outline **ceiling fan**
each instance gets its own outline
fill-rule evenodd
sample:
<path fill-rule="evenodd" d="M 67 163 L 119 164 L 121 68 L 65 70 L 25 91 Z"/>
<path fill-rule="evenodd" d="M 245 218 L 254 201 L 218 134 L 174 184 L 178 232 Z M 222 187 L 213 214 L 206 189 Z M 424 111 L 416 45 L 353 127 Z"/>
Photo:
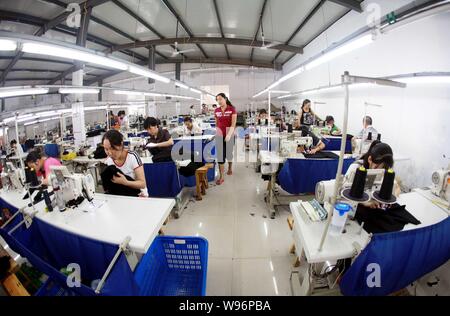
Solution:
<path fill-rule="evenodd" d="M 193 49 L 179 50 L 178 47 L 178 42 L 176 42 L 175 41 L 174 46 L 172 51 L 166 50 L 161 50 L 172 55 L 171 56 L 171 57 L 175 57 L 181 54 L 189 52 L 196 51 L 196 49 L 192 48 Z"/>
<path fill-rule="evenodd" d="M 161 50 L 172 55 L 171 56 L 171 57 L 175 57 L 181 54 L 189 52 L 196 51 L 196 49 L 191 48 L 193 49 L 179 50 L 178 47 L 178 42 L 174 42 L 174 45 L 172 46 L 173 50 L 169 51 L 170 50 Z M 179 20 L 177 20 L 175 38 L 178 38 L 178 30 Z"/>
<path fill-rule="evenodd" d="M 282 44 L 281 42 L 273 41 L 269 42 L 265 42 L 264 32 L 263 27 L 262 21 L 261 20 L 260 29 L 261 27 L 261 32 L 262 46 L 258 46 L 257 48 L 264 50 L 268 49 L 275 46 Z"/>

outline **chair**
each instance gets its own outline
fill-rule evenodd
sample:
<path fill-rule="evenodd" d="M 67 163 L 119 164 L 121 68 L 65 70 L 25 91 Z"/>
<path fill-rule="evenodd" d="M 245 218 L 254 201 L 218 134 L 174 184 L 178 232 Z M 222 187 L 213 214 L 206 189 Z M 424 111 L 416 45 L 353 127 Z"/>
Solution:
<path fill-rule="evenodd" d="M 44 148 L 44 152 L 47 157 L 51 157 L 59 159 L 59 152 L 58 145 L 56 144 L 46 144 Z"/>
<path fill-rule="evenodd" d="M 180 179 L 176 165 L 174 162 L 161 162 L 159 163 L 144 164 L 144 170 L 148 193 L 149 197 L 168 198 L 176 198 L 182 189 Z"/>
<path fill-rule="evenodd" d="M 214 167 L 213 163 L 208 163 L 203 166 L 197 169 L 195 173 L 196 181 L 196 200 L 202 200 L 202 194 L 206 196 L 206 190 L 208 187 L 208 177 L 207 179 L 208 170 Z"/>

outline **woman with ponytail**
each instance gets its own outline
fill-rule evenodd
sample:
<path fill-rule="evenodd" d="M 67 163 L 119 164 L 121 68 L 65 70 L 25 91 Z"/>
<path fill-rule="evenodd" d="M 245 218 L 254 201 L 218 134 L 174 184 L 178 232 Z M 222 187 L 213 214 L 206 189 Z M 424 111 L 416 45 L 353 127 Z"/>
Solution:
<path fill-rule="evenodd" d="M 224 93 L 219 93 L 216 97 L 219 106 L 214 113 L 216 124 L 216 150 L 220 176 L 216 183 L 218 186 L 224 182 L 224 167 L 225 159 L 228 159 L 228 175 L 232 175 L 232 164 L 234 144 L 234 132 L 236 127 L 237 113 L 234 107 Z"/>

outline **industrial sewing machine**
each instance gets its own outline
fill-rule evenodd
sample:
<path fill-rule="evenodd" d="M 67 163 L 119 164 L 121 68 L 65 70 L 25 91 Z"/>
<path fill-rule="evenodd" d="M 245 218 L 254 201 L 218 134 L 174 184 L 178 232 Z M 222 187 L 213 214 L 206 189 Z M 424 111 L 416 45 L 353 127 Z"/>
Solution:
<path fill-rule="evenodd" d="M 384 169 L 367 169 L 367 176 L 365 180 L 364 191 L 371 193 L 368 195 L 372 196 L 372 192 L 379 190 L 382 184 L 385 171 Z M 335 180 L 320 181 L 316 184 L 315 195 L 316 200 L 321 204 L 330 203 L 332 197 L 334 193 L 334 188 Z M 339 195 L 342 196 L 343 191 L 348 189 L 352 186 L 356 173 L 356 169 L 349 174 L 344 177 L 342 186 L 339 191 Z M 351 206 L 355 206 L 356 202 Z"/>
<path fill-rule="evenodd" d="M 432 173 L 432 183 L 431 192 L 435 195 L 449 202 L 450 198 L 449 197 L 450 187 L 449 183 L 450 179 L 450 164 L 447 169 L 442 168 Z"/>
<path fill-rule="evenodd" d="M 12 162 L 6 162 L 6 163 L 3 170 L 1 174 L 1 177 L 2 187 L 6 189 L 7 190 L 22 189 L 23 185 L 21 179 L 22 179 L 22 175 L 21 170 L 15 167 L 14 166 Z"/>
<path fill-rule="evenodd" d="M 312 137 L 307 136 L 305 137 L 291 137 L 293 138 L 287 137 L 282 137 L 280 140 L 280 155 L 284 157 L 291 157 L 296 155 L 297 154 L 297 150 L 299 146 L 303 146 L 306 148 L 308 148 L 312 146 Z"/>
<path fill-rule="evenodd" d="M 62 212 L 67 204 L 72 204 L 79 205 L 85 197 L 88 201 L 92 201 L 95 193 L 95 183 L 91 174 L 71 174 L 68 170 L 66 166 L 52 166 L 51 169 L 50 182 L 52 185 L 56 198 L 57 204 Z"/>

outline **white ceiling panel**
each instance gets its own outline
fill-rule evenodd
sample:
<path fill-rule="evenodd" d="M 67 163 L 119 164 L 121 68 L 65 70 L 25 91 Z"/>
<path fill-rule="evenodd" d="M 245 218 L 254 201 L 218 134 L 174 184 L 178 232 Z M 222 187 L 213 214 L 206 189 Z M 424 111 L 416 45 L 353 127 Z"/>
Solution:
<path fill-rule="evenodd" d="M 268 1 L 263 20 L 263 26 L 266 40 L 274 40 L 282 42 L 286 42 L 291 35 L 311 11 L 321 0 L 310 0 L 306 1 L 290 0 L 282 0 L 282 2 L 278 1 Z M 261 30 L 258 31 L 258 39 L 261 39 Z"/>
<path fill-rule="evenodd" d="M 16 12 L 46 19 L 51 19 L 63 12 L 62 8 L 54 4 L 43 2 L 45 1 L 25 0 L 2 0 L 0 3 L 0 9 L 9 11 Z"/>
<path fill-rule="evenodd" d="M 331 25 L 333 21 L 334 21 L 348 11 L 345 7 L 335 4 L 331 2 L 327 1 L 321 8 L 309 21 L 299 33 L 294 38 L 291 43 L 293 45 L 301 46 L 307 43 L 315 37 L 319 35 L 321 31 L 325 29 Z"/>
<path fill-rule="evenodd" d="M 195 36 L 220 36 L 220 29 L 215 11 L 214 5 L 212 0 L 169 0 L 172 5 Z M 222 14 L 221 8 L 219 6 L 219 13 Z"/>
<path fill-rule="evenodd" d="M 10 61 L 11 60 L 0 59 L 0 71 L 6 68 Z"/>
<path fill-rule="evenodd" d="M 23 34 L 32 34 L 39 29 L 39 27 L 31 25 L 20 23 L 5 21 L 0 21 L 0 30 Z"/>
<path fill-rule="evenodd" d="M 232 45 L 228 45 L 229 50 L 231 55 L 233 59 L 248 59 L 250 55 L 251 51 L 251 47 Z"/>
<path fill-rule="evenodd" d="M 226 55 L 225 46 L 222 44 L 218 45 L 212 44 L 202 44 L 201 46 L 205 51 L 209 58 L 210 57 L 220 57 L 224 58 L 228 57 Z M 195 46 L 196 50 L 201 54 L 201 53 L 198 48 L 198 47 Z M 230 47 L 228 44 L 228 48 L 230 52 Z M 231 56 L 231 51 L 230 54 Z"/>
<path fill-rule="evenodd" d="M 44 71 L 40 72 L 31 72 L 17 71 L 13 71 L 9 73 L 7 78 L 11 80 L 19 78 L 45 78 L 50 80 L 58 75 L 58 73 L 52 72 L 48 72 Z"/>
<path fill-rule="evenodd" d="M 255 48 L 254 51 L 253 55 L 253 59 L 255 60 L 272 61 L 275 56 L 279 51 L 277 50 L 269 49 L 265 49 Z"/>
<path fill-rule="evenodd" d="M 226 37 L 253 38 L 256 31 L 260 13 L 262 7 L 263 1 L 259 0 L 244 1 L 240 0 L 218 0 L 218 5 L 221 15 L 224 32 Z"/>
<path fill-rule="evenodd" d="M 115 44 L 122 44 L 129 43 L 130 41 L 131 40 L 117 33 L 106 27 L 91 20 L 89 24 L 89 28 L 88 33 L 97 37 Z"/>

